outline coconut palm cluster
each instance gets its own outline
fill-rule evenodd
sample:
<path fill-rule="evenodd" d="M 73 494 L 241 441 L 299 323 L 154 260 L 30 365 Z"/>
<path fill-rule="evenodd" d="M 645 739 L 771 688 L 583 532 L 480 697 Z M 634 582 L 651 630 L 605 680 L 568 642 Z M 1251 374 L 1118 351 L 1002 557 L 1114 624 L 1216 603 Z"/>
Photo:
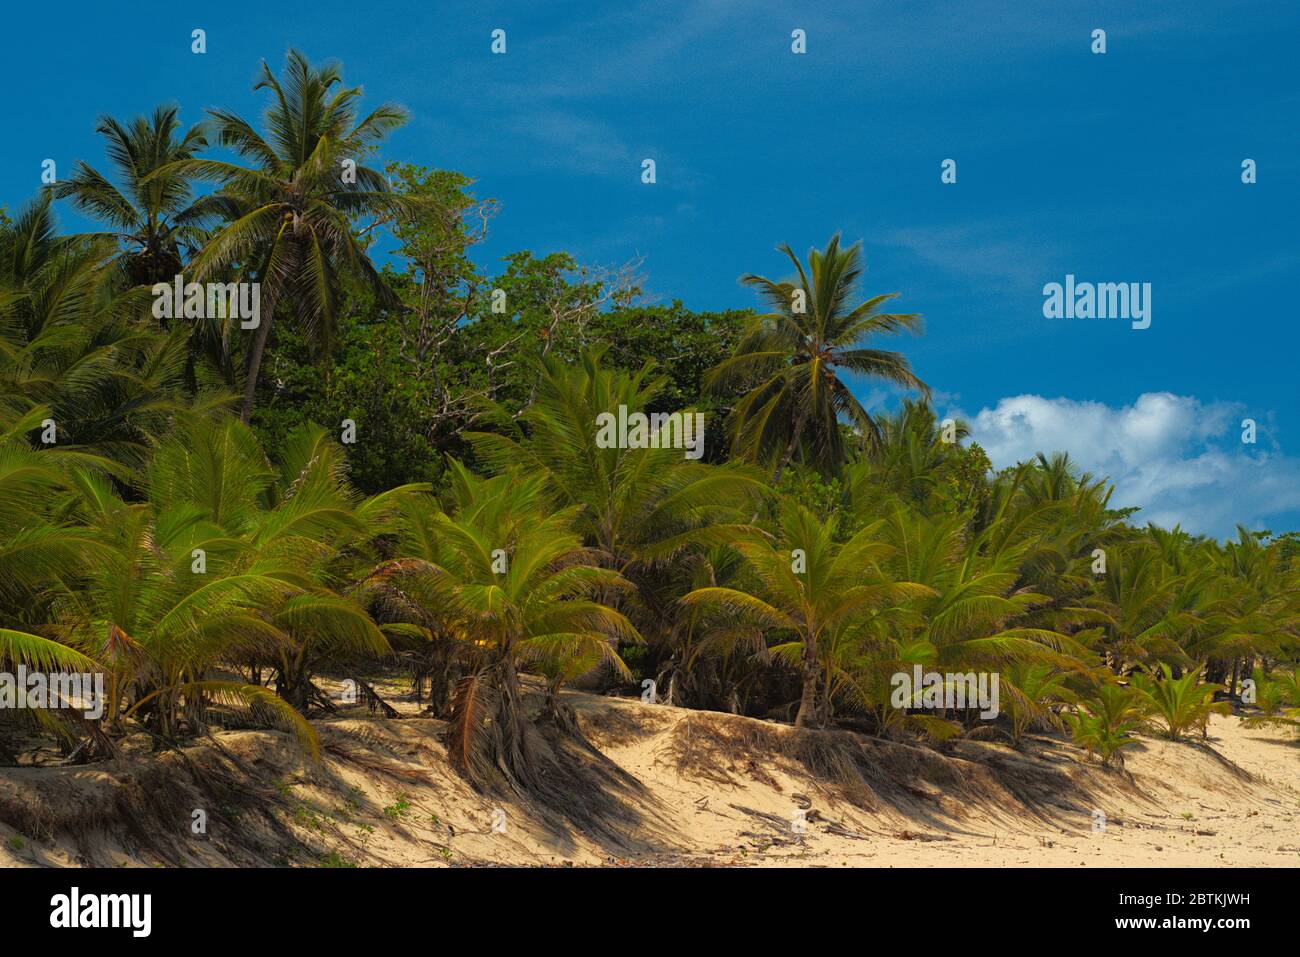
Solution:
<path fill-rule="evenodd" d="M 102 121 L 110 172 L 84 164 L 0 226 L 0 665 L 103 675 L 103 714 L 89 719 L 74 701 L 44 710 L 0 708 L 0 760 L 15 764 L 33 741 L 54 741 L 72 761 L 103 760 L 126 734 L 146 733 L 164 750 L 231 721 L 283 729 L 317 754 L 312 718 L 339 707 L 322 679 L 354 679 L 372 702 L 383 699 L 360 675 L 404 670 L 424 711 L 440 720 L 451 763 L 473 779 L 537 788 L 544 733 L 578 733 L 562 689 L 573 681 L 666 704 L 935 741 L 968 734 L 1000 736 L 1015 747 L 1032 731 L 1061 730 L 1109 764 L 1145 729 L 1176 739 L 1204 732 L 1211 714 L 1238 708 L 1251 720 L 1300 725 L 1300 578 L 1294 538 L 1243 529 L 1226 543 L 1148 524 L 1110 504 L 1111 486 L 1054 451 L 996 473 L 961 423 L 939 421 L 905 356 L 878 347 L 881 336 L 921 329 L 917 315 L 886 312 L 892 295 L 861 296 L 862 250 L 834 239 L 803 261 L 786 246 L 792 278 L 743 277 L 764 302 L 695 396 L 717 441 L 707 457 L 596 441 L 602 414 L 659 412 L 670 379 L 654 356 L 630 365 L 618 342 L 588 342 L 570 355 L 522 341 L 513 347 L 532 378 L 526 401 L 512 408 L 479 396 L 461 436 L 468 454 L 447 459 L 441 479 L 363 493 L 354 483 L 338 422 L 304 423 L 270 443 L 252 418 L 269 344 L 283 327 L 305 336 L 326 374 L 340 314 L 359 298 L 395 315 L 411 310 L 370 257 L 370 230 L 427 213 L 428 198 L 400 194 L 366 160 L 406 115 L 395 105 L 360 114 L 358 88 L 343 87 L 340 70 L 291 54 L 282 77 L 263 69 L 269 105 L 260 125 L 223 110 L 184 132 L 172 107 L 128 123 Z M 263 321 L 247 334 L 222 317 L 155 319 L 150 289 L 182 273 L 199 281 L 260 283 Z M 989 672 L 1000 677 L 1001 715 L 893 703 L 891 678 L 918 666 L 946 673 Z M 872 378 L 914 393 L 892 414 L 871 414 L 850 389 L 849 376 Z M 103 223 L 104 231 L 61 236 L 53 214 L 59 200 Z M 357 442 L 385 442 L 361 422 Z"/>

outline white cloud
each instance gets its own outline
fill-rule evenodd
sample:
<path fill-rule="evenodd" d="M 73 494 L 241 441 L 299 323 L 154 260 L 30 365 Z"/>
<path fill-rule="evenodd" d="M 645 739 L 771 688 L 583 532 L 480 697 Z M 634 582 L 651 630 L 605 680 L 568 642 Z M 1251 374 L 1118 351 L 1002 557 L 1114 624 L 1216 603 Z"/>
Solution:
<path fill-rule="evenodd" d="M 1242 444 L 1240 424 L 1245 415 L 1243 405 L 1223 402 L 1204 403 L 1195 398 L 1162 392 L 1141 394 L 1131 406 L 1112 407 L 1100 402 L 1026 395 L 1005 398 L 972 416 L 953 408 L 946 413 L 969 421 L 973 437 L 986 451 L 997 469 L 1032 458 L 1037 452 L 1067 451 L 1077 466 L 1098 476 L 1108 476 L 1116 487 L 1112 505 L 1141 507 L 1137 521 L 1152 521 L 1167 527 L 1179 523 L 1189 531 L 1218 536 L 1231 535 L 1237 523 L 1280 531 L 1290 527 L 1300 509 L 1300 460 L 1282 455 L 1270 441 L 1262 421 L 1256 445 Z"/>

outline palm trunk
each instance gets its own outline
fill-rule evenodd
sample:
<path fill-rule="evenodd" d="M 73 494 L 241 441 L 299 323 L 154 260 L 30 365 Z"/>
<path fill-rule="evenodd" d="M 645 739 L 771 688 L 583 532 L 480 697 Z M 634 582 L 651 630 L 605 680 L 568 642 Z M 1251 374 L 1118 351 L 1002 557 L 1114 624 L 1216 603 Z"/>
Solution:
<path fill-rule="evenodd" d="M 818 704 L 819 727 L 825 728 L 830 724 L 832 715 L 831 711 L 832 707 L 831 698 L 833 671 L 829 660 L 824 677 L 824 692 L 820 697 Z"/>
<path fill-rule="evenodd" d="M 414 685 L 417 701 L 421 700 L 426 681 L 428 685 L 428 704 L 426 711 L 434 717 L 444 718 L 449 715 L 454 687 L 459 678 L 459 672 L 453 667 L 451 639 L 439 634 L 417 660 Z"/>
<path fill-rule="evenodd" d="M 781 475 L 792 459 L 802 435 L 806 419 L 806 413 L 801 412 L 796 419 L 791 437 L 784 454 L 775 471 L 772 482 L 774 486 L 778 483 Z"/>
<path fill-rule="evenodd" d="M 298 653 L 290 657 L 282 656 L 278 671 L 276 687 L 277 694 L 299 711 L 305 714 L 310 702 L 311 684 L 307 672 L 304 654 Z"/>
<path fill-rule="evenodd" d="M 819 671 L 815 643 L 809 638 L 805 643 L 805 649 L 803 665 L 803 685 L 800 705 L 795 722 L 795 728 L 803 728 L 815 717 L 817 688 Z"/>
<path fill-rule="evenodd" d="M 771 485 L 775 487 L 779 481 L 781 474 L 793 457 L 803 430 L 805 422 L 805 415 L 801 413 L 796 420 L 793 433 L 785 451 L 775 470 Z M 762 509 L 761 500 L 750 520 L 751 525 L 756 522 Z"/>
<path fill-rule="evenodd" d="M 248 359 L 245 388 L 241 413 L 241 421 L 245 424 L 250 423 L 256 389 L 265 347 L 268 340 L 272 317 L 269 310 L 260 324 Z"/>
<path fill-rule="evenodd" d="M 506 775 L 507 780 L 529 789 L 537 788 L 537 765 L 528 737 L 528 722 L 523 708 L 522 691 L 513 661 L 508 649 L 494 666 L 494 680 L 498 697 L 496 708 L 491 717 L 496 766 Z"/>

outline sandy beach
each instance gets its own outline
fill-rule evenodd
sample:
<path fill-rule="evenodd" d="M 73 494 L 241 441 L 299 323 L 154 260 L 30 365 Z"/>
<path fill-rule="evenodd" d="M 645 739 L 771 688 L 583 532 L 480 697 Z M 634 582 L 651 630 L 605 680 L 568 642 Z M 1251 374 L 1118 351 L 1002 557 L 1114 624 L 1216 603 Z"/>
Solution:
<path fill-rule="evenodd" d="M 447 768 L 437 721 L 421 718 L 319 721 L 324 759 L 317 765 L 304 764 L 282 734 L 262 731 L 219 731 L 210 741 L 158 758 L 131 757 L 88 768 L 10 769 L 0 780 L 0 860 L 7 866 L 63 865 L 532 866 L 745 866 L 904 867 L 951 866 L 1296 866 L 1300 861 L 1300 742 L 1291 730 L 1247 727 L 1239 717 L 1213 716 L 1205 741 L 1172 742 L 1144 735 L 1121 771 L 1106 770 L 1061 737 L 1032 736 L 1020 752 L 991 741 L 958 740 L 940 749 L 883 741 L 846 732 L 802 732 L 775 723 L 587 694 L 567 694 L 582 730 L 596 750 L 571 757 L 590 783 L 580 808 L 543 808 L 517 799 L 477 793 Z M 194 810 L 204 810 L 206 833 L 194 834 Z"/>

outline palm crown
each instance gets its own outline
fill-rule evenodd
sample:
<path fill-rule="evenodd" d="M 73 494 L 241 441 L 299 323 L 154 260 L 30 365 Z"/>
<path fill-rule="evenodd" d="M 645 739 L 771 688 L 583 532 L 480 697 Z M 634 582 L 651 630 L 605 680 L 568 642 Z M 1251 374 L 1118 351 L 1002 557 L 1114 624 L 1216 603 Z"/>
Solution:
<path fill-rule="evenodd" d="M 128 250 L 122 259 L 131 285 L 147 285 L 172 279 L 181 269 L 184 256 L 202 243 L 204 221 L 219 210 L 207 197 L 196 200 L 190 179 L 174 164 L 189 159 L 207 143 L 202 126 L 194 126 L 177 139 L 180 123 L 176 106 L 158 107 L 151 117 L 140 116 L 126 125 L 107 115 L 100 120 L 96 130 L 107 139 L 107 154 L 117 176 L 117 183 L 82 160 L 78 161 L 71 177 L 51 187 L 54 197 L 70 199 L 75 207 L 109 225 Z"/>
<path fill-rule="evenodd" d="M 209 159 L 186 159 L 166 166 L 151 177 L 187 175 L 223 184 L 212 203 L 221 203 L 228 221 L 196 258 L 191 267 L 198 281 L 231 270 L 261 285 L 261 321 L 248 355 L 242 417 L 246 422 L 251 414 L 260 366 L 274 315 L 292 316 L 317 346 L 327 350 L 332 342 L 345 279 L 362 279 L 386 303 L 395 299 L 380 278 L 353 226 L 357 218 L 387 216 L 411 204 L 394 194 L 382 174 L 362 163 L 369 148 L 406 120 L 405 110 L 393 104 L 383 104 L 358 121 L 359 87 L 334 88 L 342 79 L 336 63 L 314 69 L 302 54 L 290 50 L 284 78 L 279 80 L 264 63 L 256 90 L 267 89 L 274 95 L 265 115 L 266 135 L 258 133 L 248 121 L 227 110 L 210 110 L 217 142 L 252 162 L 250 166 Z"/>
<path fill-rule="evenodd" d="M 797 282 L 778 282 L 750 273 L 740 281 L 755 287 L 775 311 L 757 316 L 731 358 L 717 366 L 705 381 L 713 389 L 740 383 L 751 386 L 733 411 L 732 424 L 734 449 L 749 461 L 776 462 L 776 478 L 802 448 L 807 462 L 824 467 L 843 459 L 839 418 L 844 415 L 869 448 L 879 445 L 879 428 L 840 376 L 840 369 L 876 378 L 928 394 L 929 388 L 914 375 L 906 358 L 899 353 L 864 347 L 863 342 L 872 335 L 919 329 L 919 315 L 879 312 L 879 308 L 897 294 L 878 295 L 852 307 L 851 300 L 863 269 L 860 243 L 841 250 L 837 234 L 822 251 L 810 251 L 807 271 L 788 245 L 780 246 L 797 271 Z"/>

